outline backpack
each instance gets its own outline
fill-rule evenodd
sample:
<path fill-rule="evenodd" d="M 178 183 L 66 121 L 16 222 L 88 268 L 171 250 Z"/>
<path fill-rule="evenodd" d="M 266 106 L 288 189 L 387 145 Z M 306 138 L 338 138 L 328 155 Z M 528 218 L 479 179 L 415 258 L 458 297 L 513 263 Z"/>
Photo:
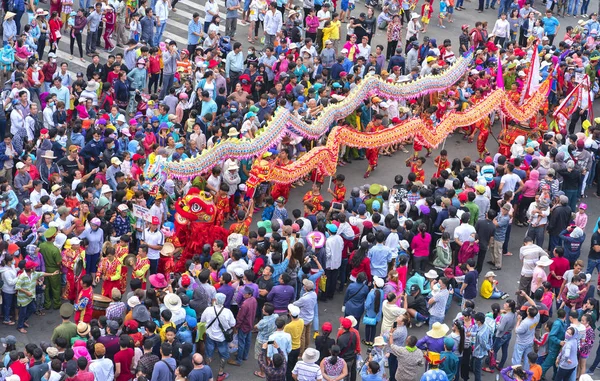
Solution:
<path fill-rule="evenodd" d="M 41 135 L 41 131 L 44 127 L 43 122 L 38 116 L 40 115 L 31 115 L 34 120 L 35 124 L 35 126 L 34 135 L 36 139 Z"/>
<path fill-rule="evenodd" d="M 8 3 L 8 7 L 9 11 L 18 13 L 19 12 L 24 12 L 25 10 L 25 4 L 24 0 L 9 0 Z"/>

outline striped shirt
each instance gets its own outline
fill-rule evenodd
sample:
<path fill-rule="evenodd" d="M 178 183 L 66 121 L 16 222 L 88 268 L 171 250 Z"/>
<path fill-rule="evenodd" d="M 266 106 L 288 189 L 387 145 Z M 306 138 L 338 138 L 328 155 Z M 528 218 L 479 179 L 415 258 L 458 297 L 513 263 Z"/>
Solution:
<path fill-rule="evenodd" d="M 297 375 L 297 381 L 313 381 L 323 379 L 323 377 L 319 365 L 314 363 L 309 364 L 303 361 L 299 361 L 295 366 L 291 374 Z"/>
<path fill-rule="evenodd" d="M 30 276 L 24 271 L 17 277 L 17 281 L 15 287 L 17 291 L 17 304 L 20 308 L 26 306 L 35 299 L 36 292 L 35 291 L 36 285 L 38 278 L 42 277 L 44 273 L 40 272 L 33 271 Z M 27 295 L 19 290 L 26 290 L 32 295 L 30 296 Z"/>

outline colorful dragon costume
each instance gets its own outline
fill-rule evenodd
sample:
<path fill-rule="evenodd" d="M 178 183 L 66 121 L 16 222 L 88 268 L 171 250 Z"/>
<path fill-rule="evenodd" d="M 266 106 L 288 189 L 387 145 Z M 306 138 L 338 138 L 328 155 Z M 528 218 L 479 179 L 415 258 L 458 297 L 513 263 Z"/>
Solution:
<path fill-rule="evenodd" d="M 202 246 L 207 243 L 212 244 L 217 240 L 222 240 L 226 242 L 228 234 L 228 230 L 214 224 L 217 210 L 214 204 L 212 195 L 197 188 L 191 188 L 187 194 L 178 200 L 175 204 L 176 213 L 174 218 L 175 232 L 175 237 L 172 241 L 176 247 L 182 247 L 182 254 L 175 264 L 175 271 L 182 273 L 186 271 L 185 266 L 186 261 L 192 258 L 194 254 L 200 254 L 202 251 Z"/>

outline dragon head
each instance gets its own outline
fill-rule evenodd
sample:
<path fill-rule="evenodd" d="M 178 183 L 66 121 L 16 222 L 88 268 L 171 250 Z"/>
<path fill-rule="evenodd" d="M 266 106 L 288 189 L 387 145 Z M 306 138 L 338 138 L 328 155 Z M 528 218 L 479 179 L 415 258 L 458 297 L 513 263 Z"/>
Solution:
<path fill-rule="evenodd" d="M 175 218 L 179 224 L 186 225 L 191 222 L 196 222 L 210 223 L 214 222 L 216 211 L 213 201 L 213 197 L 210 193 L 202 191 L 196 188 L 191 188 L 187 194 L 178 200 L 175 204 L 176 213 Z"/>

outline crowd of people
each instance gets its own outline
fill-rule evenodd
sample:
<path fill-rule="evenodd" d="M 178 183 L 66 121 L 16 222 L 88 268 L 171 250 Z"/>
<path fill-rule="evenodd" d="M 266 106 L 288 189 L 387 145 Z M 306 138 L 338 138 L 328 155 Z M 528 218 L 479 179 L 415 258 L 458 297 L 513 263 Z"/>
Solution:
<path fill-rule="evenodd" d="M 600 120 L 592 118 L 599 58 L 597 14 L 588 14 L 589 0 L 546 0 L 541 11 L 525 0 L 500 0 L 494 27 L 482 22 L 461 26 L 461 35 L 440 43 L 424 34 L 434 16 L 440 29 L 453 22 L 452 12 L 465 10 L 462 0 L 425 1 L 418 14 L 415 2 L 391 0 L 353 16 L 354 0 L 336 2 L 226 1 L 225 33 L 221 35 L 219 5 L 211 0 L 189 21 L 187 47 L 162 37 L 178 0 L 85 2 L 51 1 L 49 13 L 32 1 L 4 1 L 2 75 L 11 87 L 2 94 L 5 113 L 0 113 L 0 264 L 3 325 L 27 335 L 32 315 L 59 314 L 62 320 L 49 341 L 22 346 L 14 335 L 4 336 L 0 378 L 8 381 L 73 380 L 223 381 L 230 367 L 243 367 L 268 380 L 429 380 L 481 380 L 482 372 L 498 373 L 506 381 L 540 381 L 552 371 L 555 381 L 589 380 L 600 363 L 600 350 L 593 354 L 599 311 L 595 270 L 600 271 L 600 223 L 588 220 L 586 196 L 600 197 Z M 433 130 L 450 112 L 478 105 L 491 91 L 503 85 L 511 102 L 522 103 L 537 56 L 541 80 L 552 81 L 547 102 L 531 120 L 512 120 L 496 111 L 457 133 L 470 143 L 477 139 L 477 159 L 443 149 L 434 155 L 435 172 L 426 174 L 424 165 L 434 151 L 420 137 L 376 149 L 341 148 L 339 167 L 366 159 L 366 179 L 377 169 L 379 155 L 411 153 L 405 163 L 410 173 L 348 190 L 340 172 L 327 187 L 319 170 L 291 184 L 260 183 L 252 197 L 245 192 L 253 165 L 286 166 L 320 144 L 291 133 L 259 158 L 221 160 L 210 173 L 190 179 L 167 179 L 158 190 L 148 188 L 147 167 L 156 163 L 190 160 L 228 139 L 255 139 L 280 107 L 309 123 L 345 97 L 368 75 L 399 85 L 443 72 L 470 49 L 475 53 L 469 72 L 451 87 L 410 101 L 379 95 L 365 98 L 361 107 L 336 123 L 363 132 L 376 132 L 417 117 Z M 192 189 L 199 189 L 215 201 L 217 225 L 229 230 L 229 239 L 206 244 L 175 273 L 170 266 L 183 250 L 174 238 L 176 203 Z M 522 264 L 517 295 L 509 297 L 508 284 L 496 280 L 513 254 L 507 250 L 511 237 L 523 243 L 518 255 Z M 69 39 L 72 56 L 76 43 L 83 62 L 82 35 L 86 35 L 85 52 L 93 62 L 73 79 L 67 61 L 57 62 L 59 40 Z M 339 321 L 320 322 L 318 309 L 338 293 L 344 294 Z M 289 209 L 290 191 L 309 184 L 300 209 Z M 579 90 L 566 124 L 552 116 Z M 238 23 L 248 26 L 248 41 L 254 43 L 245 53 L 236 37 Z M 500 126 L 497 153 L 486 147 L 493 125 Z M 386 33 L 387 45 L 370 46 L 377 29 Z M 568 16 L 580 17 L 576 25 L 560 28 Z M 103 41 L 109 60 L 101 63 L 98 51 Z M 497 5 L 479 0 L 479 13 Z M 138 208 L 148 209 L 149 220 L 136 217 Z M 461 306 L 458 316 L 448 316 L 453 302 Z M 414 330 L 426 323 L 429 329 L 418 338 Z M 487 312 L 480 301 L 497 300 Z M 586 227 L 593 225 L 593 235 L 586 241 Z"/>

